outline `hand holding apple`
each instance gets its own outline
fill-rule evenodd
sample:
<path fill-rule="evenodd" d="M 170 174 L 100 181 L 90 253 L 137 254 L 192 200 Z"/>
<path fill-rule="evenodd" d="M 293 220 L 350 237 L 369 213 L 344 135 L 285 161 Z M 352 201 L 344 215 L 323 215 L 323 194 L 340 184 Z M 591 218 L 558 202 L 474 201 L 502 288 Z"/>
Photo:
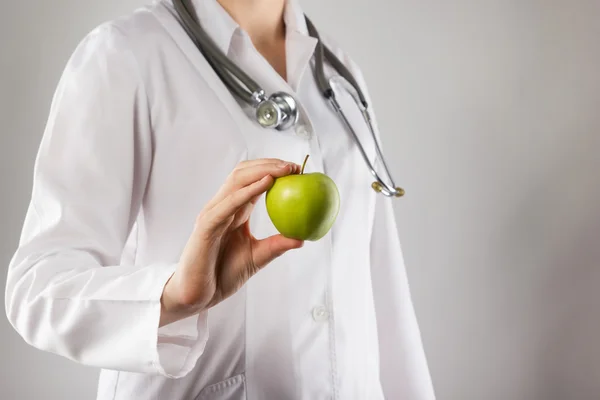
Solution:
<path fill-rule="evenodd" d="M 266 206 L 268 214 L 278 232 L 288 238 L 311 241 L 317 241 L 326 235 L 333 225 L 339 212 L 340 204 L 339 191 L 334 181 L 328 176 L 319 172 L 305 174 L 304 170 L 308 156 L 306 156 L 300 174 L 293 174 L 277 178 L 272 186 L 266 193 Z"/>
<path fill-rule="evenodd" d="M 283 237 L 281 233 L 259 240 L 250 233 L 249 218 L 259 197 L 269 189 L 273 183 L 274 179 L 299 172 L 302 166 L 277 159 L 254 159 L 240 162 L 231 172 L 223 184 L 210 201 L 206 203 L 197 216 L 193 230 L 183 250 L 176 270 L 164 286 L 161 298 L 161 312 L 159 326 L 163 326 L 188 317 L 218 304 L 236 292 L 256 273 L 285 252 L 302 247 L 303 241 Z"/>

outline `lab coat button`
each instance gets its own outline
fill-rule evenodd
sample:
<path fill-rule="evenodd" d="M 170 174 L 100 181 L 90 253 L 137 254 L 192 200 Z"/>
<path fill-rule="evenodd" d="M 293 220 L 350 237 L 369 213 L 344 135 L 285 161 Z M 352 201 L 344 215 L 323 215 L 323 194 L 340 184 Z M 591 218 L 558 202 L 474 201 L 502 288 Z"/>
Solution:
<path fill-rule="evenodd" d="M 329 318 L 329 314 L 327 310 L 324 306 L 318 306 L 313 309 L 313 319 L 318 322 L 327 320 Z"/>
<path fill-rule="evenodd" d="M 311 134 L 309 130 L 303 125 L 300 125 L 296 127 L 296 134 L 301 137 L 305 138 L 309 138 Z"/>

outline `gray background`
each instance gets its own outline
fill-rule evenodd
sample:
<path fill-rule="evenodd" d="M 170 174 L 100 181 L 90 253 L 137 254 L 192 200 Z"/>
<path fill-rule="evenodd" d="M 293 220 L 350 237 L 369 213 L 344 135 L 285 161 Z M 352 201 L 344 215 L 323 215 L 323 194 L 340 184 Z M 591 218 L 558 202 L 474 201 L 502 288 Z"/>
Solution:
<path fill-rule="evenodd" d="M 600 46 L 600 1 L 465 1 L 307 0 L 302 3 L 319 28 L 333 35 L 363 67 L 380 121 L 386 151 L 397 180 L 407 189 L 407 196 L 395 202 L 400 232 L 420 323 L 439 400 L 593 400 L 600 398 Z M 134 8 L 142 1 L 126 0 L 3 1 L 0 13 L 0 188 L 0 263 L 6 267 L 16 246 L 30 191 L 32 166 L 54 89 L 67 58 L 83 35 L 97 24 Z M 3 317 L 0 321 L 0 399 L 94 399 L 97 372 L 26 346 Z"/>

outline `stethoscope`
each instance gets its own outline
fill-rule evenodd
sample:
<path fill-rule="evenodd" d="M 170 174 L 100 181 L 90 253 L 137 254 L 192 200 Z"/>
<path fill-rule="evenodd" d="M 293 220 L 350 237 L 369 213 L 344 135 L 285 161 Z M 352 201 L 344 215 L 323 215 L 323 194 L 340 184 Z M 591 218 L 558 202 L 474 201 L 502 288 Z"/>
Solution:
<path fill-rule="evenodd" d="M 375 180 L 371 186 L 375 191 L 390 197 L 400 197 L 404 195 L 404 189 L 395 186 L 376 137 L 365 97 L 353 76 L 337 57 L 322 42 L 312 22 L 305 16 L 309 35 L 318 40 L 315 55 L 315 69 L 318 87 L 322 94 L 331 104 L 347 128 L 351 132 L 363 158 Z M 180 18 L 184 28 L 213 69 L 230 91 L 255 110 L 255 118 L 262 127 L 280 130 L 285 130 L 295 126 L 299 117 L 299 111 L 295 99 L 290 95 L 284 92 L 276 92 L 267 97 L 264 90 L 251 78 L 226 56 L 214 43 L 201 27 L 196 17 L 190 0 L 173 0 L 174 7 Z M 372 136 L 378 156 L 382 163 L 390 184 L 385 183 L 376 172 L 365 151 L 357 135 L 343 111 L 335 96 L 332 84 L 344 88 L 351 96 L 359 108 Z M 324 72 L 324 60 L 325 58 L 340 75 L 326 80 Z"/>

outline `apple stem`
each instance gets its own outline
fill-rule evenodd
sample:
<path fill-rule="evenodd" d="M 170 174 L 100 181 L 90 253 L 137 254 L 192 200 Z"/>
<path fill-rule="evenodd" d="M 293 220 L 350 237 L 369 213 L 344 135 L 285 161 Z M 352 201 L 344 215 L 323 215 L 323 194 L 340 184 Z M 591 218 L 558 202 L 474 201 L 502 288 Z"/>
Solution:
<path fill-rule="evenodd" d="M 303 174 L 304 172 L 305 167 L 308 159 L 309 157 L 309 155 L 306 155 L 306 156 L 303 163 L 300 174 Z"/>

